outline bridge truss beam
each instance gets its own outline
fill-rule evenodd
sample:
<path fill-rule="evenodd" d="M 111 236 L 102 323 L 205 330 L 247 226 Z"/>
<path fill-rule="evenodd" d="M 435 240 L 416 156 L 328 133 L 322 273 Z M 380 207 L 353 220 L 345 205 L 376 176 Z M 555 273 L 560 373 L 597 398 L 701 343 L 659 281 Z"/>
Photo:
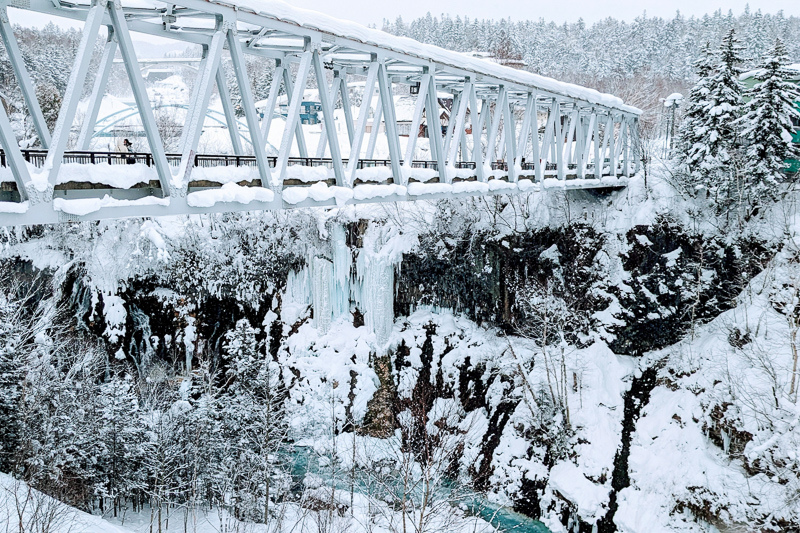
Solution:
<path fill-rule="evenodd" d="M 0 31 L 43 147 L 49 151 L 41 167 L 25 162 L 4 109 L 0 109 L 0 144 L 16 185 L 16 196 L 0 192 L 0 224 L 44 223 L 65 219 L 284 208 L 302 204 L 325 205 L 330 199 L 289 202 L 283 198 L 290 174 L 289 166 L 309 157 L 301 116 L 309 75 L 315 77 L 323 119 L 315 160 L 331 169 L 330 186 L 353 191 L 361 185 L 358 175 L 377 148 L 379 137 L 384 137 L 391 184 L 402 187 L 429 180 L 441 184 L 507 182 L 507 186 L 473 186 L 473 194 L 522 189 L 521 180 L 546 186 L 548 181 L 561 182 L 560 188 L 590 188 L 613 184 L 603 177 L 629 176 L 638 170 L 638 110 L 605 95 L 500 67 L 422 45 L 402 49 L 389 37 L 369 34 L 367 38 L 354 37 L 325 19 L 304 21 L 292 16 L 279 17 L 240 5 L 202 0 L 180 0 L 172 5 L 126 6 L 126 0 L 91 0 L 91 4 L 67 1 L 27 0 L 24 9 L 84 21 L 85 26 L 56 126 L 51 139 L 5 14 L 9 0 L 0 0 Z M 79 131 L 76 148 L 88 150 L 116 52 L 121 53 L 146 135 L 159 187 L 151 187 L 149 195 L 118 189 L 96 189 L 96 193 L 74 192 L 60 170 L 74 127 Z M 169 164 L 133 47 L 132 31 L 199 45 L 203 52 L 179 145 L 180 164 Z M 244 195 L 262 200 L 215 200 L 215 207 L 192 206 L 185 196 L 199 190 L 190 178 L 204 122 L 215 86 L 220 95 L 235 155 L 251 158 L 258 183 L 275 198 L 266 202 L 267 192 Z M 275 60 L 264 113 L 257 113 L 251 87 L 251 76 L 264 76 L 265 72 L 247 73 L 245 56 L 249 54 Z M 95 44 L 103 26 L 108 28 L 98 73 L 89 98 L 88 114 L 81 124 L 75 124 L 77 106 L 84 89 Z M 232 65 L 251 144 L 243 146 L 222 65 L 227 56 Z M 277 157 L 265 151 L 274 125 L 273 115 L 283 90 L 287 104 Z M 416 99 L 406 143 L 398 130 L 396 94 Z M 417 195 L 395 191 L 381 196 L 351 193 L 335 195 L 339 202 L 378 201 L 387 198 L 411 199 Z M 89 215 L 62 208 L 69 199 L 101 199 L 111 198 Z M 361 89 L 361 102 L 356 116 L 349 99 Z M 340 136 L 337 121 L 342 117 L 347 137 Z M 421 162 L 427 172 L 415 171 Z M 418 133 L 425 130 L 426 145 Z M 123 202 L 138 202 L 134 208 Z"/>

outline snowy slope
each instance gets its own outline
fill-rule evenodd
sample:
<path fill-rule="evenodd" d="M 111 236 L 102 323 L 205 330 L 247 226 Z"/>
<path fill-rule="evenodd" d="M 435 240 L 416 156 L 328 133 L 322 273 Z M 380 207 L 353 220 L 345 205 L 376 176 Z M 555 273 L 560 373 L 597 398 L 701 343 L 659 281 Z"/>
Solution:
<path fill-rule="evenodd" d="M 680 531 L 715 531 L 684 519 L 689 509 L 716 522 L 760 527 L 762 531 L 783 531 L 788 524 L 796 524 L 800 514 L 795 497 L 800 483 L 798 476 L 799 410 L 795 393 L 790 395 L 792 370 L 792 332 L 788 317 L 778 311 L 781 293 L 789 290 L 796 297 L 797 268 L 788 252 L 780 253 L 769 269 L 754 279 L 738 298 L 738 305 L 698 330 L 682 343 L 648 355 L 649 363 L 662 362 L 658 383 L 636 426 L 630 457 L 631 487 L 622 490 L 616 521 L 624 533 Z"/>
<path fill-rule="evenodd" d="M 7 474 L 0 473 L 0 529 L 6 531 L 5 526 L 10 526 L 10 531 L 46 531 L 50 533 L 131 533 L 130 529 L 114 525 L 99 517 L 91 515 L 61 503 L 29 487 L 23 482 L 18 481 Z"/>

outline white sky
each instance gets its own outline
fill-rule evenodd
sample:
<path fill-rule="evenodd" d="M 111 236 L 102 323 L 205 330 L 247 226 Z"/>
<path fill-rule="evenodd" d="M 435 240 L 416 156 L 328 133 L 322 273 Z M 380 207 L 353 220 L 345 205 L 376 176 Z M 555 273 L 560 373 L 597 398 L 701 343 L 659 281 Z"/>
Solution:
<path fill-rule="evenodd" d="M 292 5 L 325 13 L 334 17 L 351 20 L 363 24 L 375 24 L 379 27 L 384 17 L 393 20 L 399 15 L 407 22 L 424 15 L 428 12 L 437 17 L 444 13 L 454 16 L 467 16 L 471 19 L 498 19 L 510 17 L 514 20 L 536 20 L 540 18 L 559 23 L 566 21 L 573 22 L 582 17 L 588 24 L 609 17 L 631 21 L 645 11 L 650 16 L 672 17 L 678 9 L 686 16 L 700 16 L 721 9 L 726 13 L 730 8 L 736 15 L 740 14 L 749 2 L 752 11 L 759 9 L 766 13 L 775 13 L 782 9 L 786 15 L 800 16 L 800 0 L 701 0 L 467 0 L 339 0 L 288 0 Z M 82 23 L 75 21 L 11 9 L 10 16 L 12 23 L 40 27 L 52 21 L 61 26 L 81 27 Z"/>

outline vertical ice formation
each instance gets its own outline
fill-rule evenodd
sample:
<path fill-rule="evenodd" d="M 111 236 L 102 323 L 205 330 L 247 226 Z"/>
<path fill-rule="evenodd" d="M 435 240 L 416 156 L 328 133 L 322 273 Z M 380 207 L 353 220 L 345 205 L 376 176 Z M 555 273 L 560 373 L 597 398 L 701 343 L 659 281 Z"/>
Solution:
<path fill-rule="evenodd" d="M 286 324 L 292 325 L 298 320 L 303 317 L 312 301 L 310 276 L 308 267 L 298 271 L 293 271 L 289 273 L 286 284 L 286 290 L 282 300 L 280 312 L 282 321 Z"/>
<path fill-rule="evenodd" d="M 333 316 L 333 275 L 334 269 L 331 261 L 323 257 L 313 256 L 309 261 L 312 295 L 312 303 L 314 315 L 314 326 L 323 334 L 328 332 Z"/>
<path fill-rule="evenodd" d="M 328 332 L 334 320 L 349 316 L 352 303 L 363 313 L 366 327 L 374 333 L 378 350 L 382 351 L 388 341 L 394 322 L 394 262 L 398 254 L 385 253 L 383 229 L 379 226 L 370 228 L 363 248 L 358 250 L 355 272 L 353 272 L 353 251 L 347 245 L 345 227 L 336 223 L 330 230 L 330 259 L 322 255 L 321 250 L 314 250 L 308 259 L 306 268 L 301 272 L 290 274 L 283 303 L 282 317 L 285 321 L 296 314 L 290 308 L 304 302 L 312 303 L 314 319 L 314 325 L 322 335 Z"/>
<path fill-rule="evenodd" d="M 359 256 L 357 264 L 360 302 L 364 315 L 366 327 L 375 333 L 379 349 L 383 348 L 388 341 L 394 322 L 394 313 L 393 309 L 394 297 L 394 263 L 385 255 L 373 255 L 365 250 Z"/>
<path fill-rule="evenodd" d="M 347 245 L 345 228 L 340 224 L 335 224 L 330 232 L 331 240 L 331 249 L 333 261 L 332 306 L 333 317 L 337 318 L 350 312 L 350 285 L 352 258 L 352 254 Z"/>

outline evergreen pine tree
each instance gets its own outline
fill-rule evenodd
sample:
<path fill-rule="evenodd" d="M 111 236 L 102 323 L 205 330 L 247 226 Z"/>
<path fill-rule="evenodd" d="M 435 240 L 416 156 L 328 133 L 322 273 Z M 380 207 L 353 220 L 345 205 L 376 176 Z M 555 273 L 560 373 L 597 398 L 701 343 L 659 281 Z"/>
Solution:
<path fill-rule="evenodd" d="M 706 142 L 707 129 L 706 125 L 710 77 L 713 66 L 713 58 L 710 45 L 706 42 L 701 58 L 696 61 L 694 67 L 698 80 L 694 87 L 690 91 L 683 119 L 679 131 L 677 147 L 677 158 L 687 171 L 689 184 L 688 189 L 693 190 L 701 185 L 704 176 L 702 164 L 708 156 L 708 146 Z"/>
<path fill-rule="evenodd" d="M 741 48 L 735 35 L 735 31 L 731 29 L 723 39 L 719 53 L 720 65 L 709 81 L 709 93 L 707 97 L 705 129 L 706 135 L 704 156 L 700 167 L 705 173 L 707 186 L 711 192 L 715 194 L 718 204 L 725 206 L 734 195 L 733 171 L 732 166 L 738 142 L 738 130 L 735 122 L 740 117 L 742 102 L 742 86 L 739 80 L 741 56 Z"/>
<path fill-rule="evenodd" d="M 719 64 L 714 68 L 711 62 L 710 54 L 707 46 L 702 57 L 695 66 L 699 80 L 690 93 L 684 121 L 679 131 L 678 158 L 688 173 L 690 188 L 694 189 L 705 188 L 713 195 L 719 206 L 727 206 L 734 195 L 735 183 L 733 177 L 736 173 L 734 167 L 738 144 L 738 134 L 736 121 L 741 112 L 742 98 L 742 89 L 739 79 L 740 48 L 734 30 L 730 30 L 723 40 L 719 54 Z"/>
<path fill-rule="evenodd" d="M 144 479 L 141 473 L 143 469 L 143 445 L 146 440 L 143 421 L 140 414 L 138 398 L 130 376 L 115 375 L 111 380 L 100 385 L 98 400 L 101 420 L 99 424 L 98 436 L 105 452 L 102 457 L 98 459 L 96 467 L 99 471 L 100 485 L 97 491 L 99 497 L 111 499 L 114 516 L 116 516 L 123 500 L 144 488 Z"/>
<path fill-rule="evenodd" d="M 226 380 L 228 386 L 219 399 L 218 414 L 226 451 L 221 453 L 224 476 L 231 484 L 231 496 L 238 516 L 268 522 L 270 499 L 274 499 L 276 479 L 281 479 L 280 465 L 285 454 L 285 437 L 287 429 L 283 405 L 284 391 L 277 366 L 264 352 L 263 345 L 257 338 L 257 331 L 243 318 L 226 336 L 225 349 L 229 358 Z"/>
<path fill-rule="evenodd" d="M 792 118 L 800 116 L 795 103 L 800 100 L 800 88 L 788 80 L 794 73 L 787 70 L 788 58 L 783 44 L 779 38 L 763 60 L 760 71 L 756 76 L 758 83 L 745 93 L 750 99 L 744 107 L 745 115 L 738 121 L 742 129 L 741 136 L 746 149 L 747 172 L 745 178 L 745 189 L 751 205 L 756 206 L 766 200 L 773 200 L 778 197 L 781 183 L 785 178 L 783 172 L 786 167 L 786 160 L 797 158 L 800 151 L 792 141 L 793 127 Z"/>

